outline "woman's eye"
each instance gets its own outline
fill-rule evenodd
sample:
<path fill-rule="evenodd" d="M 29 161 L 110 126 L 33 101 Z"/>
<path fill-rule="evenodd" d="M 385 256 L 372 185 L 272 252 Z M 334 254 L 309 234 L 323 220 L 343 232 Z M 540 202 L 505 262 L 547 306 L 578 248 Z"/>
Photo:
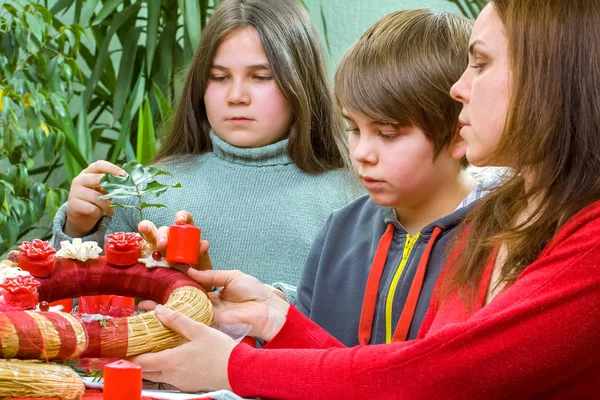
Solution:
<path fill-rule="evenodd" d="M 471 64 L 470 67 L 477 70 L 479 72 L 481 72 L 485 66 L 485 64 L 481 63 L 479 64 Z"/>
<path fill-rule="evenodd" d="M 354 135 L 360 134 L 360 130 L 357 128 L 347 127 L 346 126 L 345 131 L 349 133 L 356 134 Z"/>

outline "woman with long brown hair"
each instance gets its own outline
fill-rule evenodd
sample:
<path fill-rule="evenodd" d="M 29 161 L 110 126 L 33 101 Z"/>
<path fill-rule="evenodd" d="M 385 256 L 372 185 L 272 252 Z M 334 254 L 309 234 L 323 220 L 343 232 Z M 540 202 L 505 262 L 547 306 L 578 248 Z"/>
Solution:
<path fill-rule="evenodd" d="M 510 167 L 514 175 L 471 213 L 451 250 L 417 340 L 347 349 L 247 275 L 222 271 L 190 272 L 200 283 L 226 287 L 210 295 L 216 308 L 217 322 L 244 321 L 253 325 L 254 333 L 268 340 L 267 351 L 237 344 L 219 332 L 158 306 L 157 314 L 164 323 L 187 336 L 191 341 L 177 349 L 137 357 L 148 379 L 166 381 L 187 390 L 230 388 L 241 396 L 273 398 L 467 398 L 600 398 L 600 159 L 600 6 L 593 0 L 492 0 L 479 17 L 470 36 L 470 65 L 450 93 L 464 105 L 460 118 L 469 161 L 477 166 L 496 165 Z"/>

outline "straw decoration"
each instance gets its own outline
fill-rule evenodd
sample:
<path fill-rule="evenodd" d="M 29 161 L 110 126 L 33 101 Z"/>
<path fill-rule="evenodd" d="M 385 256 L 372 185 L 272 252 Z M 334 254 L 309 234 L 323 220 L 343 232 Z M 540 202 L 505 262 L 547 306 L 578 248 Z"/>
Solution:
<path fill-rule="evenodd" d="M 85 386 L 82 380 L 73 369 L 66 366 L 35 361 L 5 360 L 0 359 L 0 398 L 54 398 L 64 400 L 76 400 L 81 399 L 84 393 Z"/>
<path fill-rule="evenodd" d="M 66 313 L 58 312 L 5 311 L 0 313 L 0 358 L 37 359 L 43 360 L 60 359 L 76 359 L 81 357 L 100 358 L 121 358 L 174 347 L 183 342 L 184 338 L 162 325 L 152 312 L 129 317 L 86 320 Z M 38 290 L 40 302 L 85 295 L 114 294 L 125 296 L 149 298 L 180 312 L 199 322 L 210 324 L 212 320 L 212 305 L 201 287 L 184 273 L 172 269 L 150 270 L 140 264 L 125 268 L 117 268 L 107 264 L 103 256 L 84 263 L 76 260 L 58 259 L 55 272 L 47 278 L 36 278 L 40 283 Z"/>
<path fill-rule="evenodd" d="M 4 311 L 0 311 L 0 398 L 49 398 L 65 400 L 76 400 L 83 396 L 84 384 L 77 374 L 67 366 L 50 363 L 51 359 L 66 360 L 82 358 L 123 358 L 143 353 L 160 351 L 183 343 L 187 340 L 160 323 L 154 312 L 119 318 L 104 317 L 88 319 L 88 315 L 73 315 L 61 312 L 42 312 L 26 311 L 4 305 Z M 212 304 L 199 284 L 180 271 L 173 269 L 149 269 L 140 263 L 124 268 L 107 263 L 106 258 L 102 256 L 84 261 L 62 258 L 56 259 L 54 272 L 46 277 L 26 277 L 40 284 L 35 295 L 39 295 L 39 301 L 50 302 L 67 298 L 109 294 L 150 299 L 182 313 L 194 320 L 208 325 L 212 323 L 213 313 Z"/>
<path fill-rule="evenodd" d="M 159 351 L 168 348 L 174 347 L 187 341 L 183 336 L 176 334 L 171 330 L 160 323 L 156 317 L 154 311 L 130 317 L 129 318 L 129 330 L 127 350 L 127 356 Z M 212 321 L 212 304 L 206 300 L 205 294 L 195 287 L 188 286 L 174 290 L 169 300 L 165 305 L 165 307 L 178 311 L 199 322 L 210 325 Z"/>

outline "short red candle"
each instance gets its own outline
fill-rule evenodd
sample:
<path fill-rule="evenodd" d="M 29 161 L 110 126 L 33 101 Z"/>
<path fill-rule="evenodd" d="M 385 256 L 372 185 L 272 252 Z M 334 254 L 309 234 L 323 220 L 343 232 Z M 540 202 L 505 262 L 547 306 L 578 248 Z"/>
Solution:
<path fill-rule="evenodd" d="M 104 394 L 104 400 L 141 400 L 142 384 L 142 368 L 138 365 L 125 360 L 121 360 L 104 365 L 104 386 L 103 390 Z"/>
<path fill-rule="evenodd" d="M 170 226 L 168 236 L 168 243 L 166 251 L 166 259 L 169 263 L 197 265 L 198 261 L 198 255 L 200 244 L 200 239 L 201 233 L 200 229 L 194 226 L 186 224 L 187 225 L 174 225 Z"/>
<path fill-rule="evenodd" d="M 106 244 L 104 248 L 106 256 L 106 262 L 114 266 L 121 267 L 127 267 L 137 263 L 139 258 L 141 257 L 141 248 L 123 251 L 118 250 L 113 248 L 111 244 Z"/>
<path fill-rule="evenodd" d="M 18 307 L 26 310 L 35 309 L 39 301 L 39 293 L 35 292 L 33 293 L 25 292 L 21 292 L 13 293 L 8 291 L 4 293 L 4 299 L 7 304 L 14 307 Z"/>
<path fill-rule="evenodd" d="M 41 260 L 32 259 L 28 257 L 24 252 L 20 252 L 18 259 L 18 264 L 20 268 L 24 270 L 29 272 L 32 276 L 39 277 L 46 277 L 53 273 L 55 269 L 56 258 L 55 255 L 51 255 Z"/>

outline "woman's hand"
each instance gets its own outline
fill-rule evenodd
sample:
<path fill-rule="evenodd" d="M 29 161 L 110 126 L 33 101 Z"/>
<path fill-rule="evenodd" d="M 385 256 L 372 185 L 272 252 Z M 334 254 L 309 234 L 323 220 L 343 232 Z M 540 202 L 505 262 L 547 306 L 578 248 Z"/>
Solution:
<path fill-rule="evenodd" d="M 130 360 L 143 368 L 143 377 L 151 381 L 168 383 L 185 392 L 212 391 L 222 389 L 232 390 L 228 381 L 228 362 L 231 353 L 236 344 L 230 337 L 201 323 L 196 322 L 181 313 L 157 305 L 155 314 L 164 325 L 186 337 L 190 341 L 174 348 L 155 353 L 148 353 L 137 356 Z"/>
<path fill-rule="evenodd" d="M 269 341 L 277 334 L 285 322 L 286 316 L 290 305 L 280 296 L 284 295 L 280 291 L 262 283 L 255 278 L 239 271 L 201 271 L 189 270 L 188 275 L 204 286 L 213 286 L 219 288 L 217 291 L 208 293 L 210 299 L 213 304 L 214 314 L 214 326 L 220 326 L 230 324 L 246 324 L 252 326 L 249 336 L 256 336 Z"/>
<path fill-rule="evenodd" d="M 138 225 L 138 231 L 140 232 L 147 242 L 151 244 L 164 254 L 168 245 L 168 239 L 169 227 L 165 226 L 158 228 L 151 221 L 143 220 Z M 210 258 L 208 252 L 210 246 L 209 242 L 205 240 L 200 240 L 198 263 L 194 268 L 201 270 L 208 270 L 212 269 L 212 263 Z M 187 224 L 194 225 L 193 218 L 189 212 L 185 211 L 178 211 L 175 216 L 175 224 L 179 225 L 183 225 Z"/>
<path fill-rule="evenodd" d="M 91 164 L 73 179 L 68 199 L 66 212 L 67 216 L 64 228 L 64 233 L 72 237 L 82 237 L 90 232 L 105 213 L 110 216 L 114 215 L 114 210 L 108 208 L 111 204 L 111 200 L 99 200 L 98 197 L 106 193 L 99 185 L 101 178 L 107 173 L 115 175 L 126 175 L 125 171 L 113 164 L 106 161 L 99 160 Z"/>
<path fill-rule="evenodd" d="M 236 271 L 200 271 L 189 269 L 187 274 L 204 287 L 218 287 L 218 291 L 209 292 L 208 297 L 213 304 L 214 318 L 213 324 L 217 327 L 232 324 L 241 324 L 250 325 L 251 329 L 248 335 L 262 338 L 269 341 L 277 334 L 285 322 L 290 305 L 283 299 L 284 294 L 272 287 L 262 283 L 252 276 Z M 137 305 L 139 309 L 148 311 L 156 308 L 156 302 L 146 300 Z"/>

